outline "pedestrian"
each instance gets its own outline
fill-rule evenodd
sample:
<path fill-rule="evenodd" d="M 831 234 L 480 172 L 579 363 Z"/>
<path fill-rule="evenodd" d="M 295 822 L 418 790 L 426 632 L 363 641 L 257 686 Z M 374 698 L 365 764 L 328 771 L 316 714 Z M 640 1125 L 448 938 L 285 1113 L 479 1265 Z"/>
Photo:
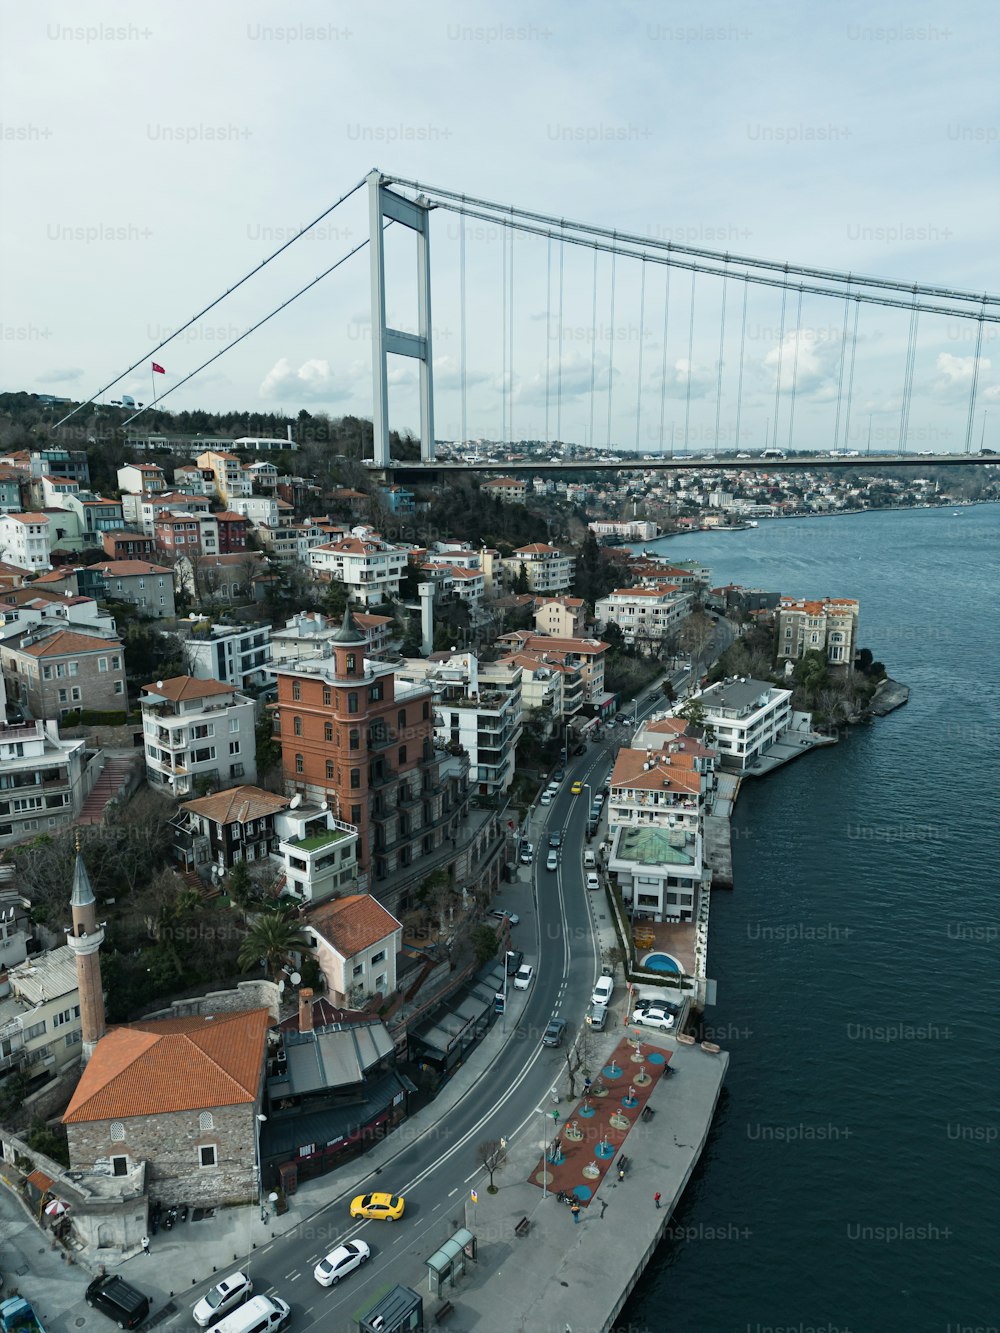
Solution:
<path fill-rule="evenodd" d="M 654 1203 L 656 1208 L 659 1209 L 661 1206 L 661 1195 L 658 1190 L 654 1195 Z"/>
<path fill-rule="evenodd" d="M 150 1244 L 148 1236 L 143 1236 L 141 1243 L 144 1254 L 148 1256 L 150 1253 Z"/>
<path fill-rule="evenodd" d="M 623 1182 L 625 1177 L 625 1170 L 623 1166 L 618 1166 L 618 1178 L 619 1182 Z"/>
<path fill-rule="evenodd" d="M 571 1206 L 571 1211 L 575 1225 L 579 1223 L 580 1207 L 579 1203 L 575 1199 Z"/>

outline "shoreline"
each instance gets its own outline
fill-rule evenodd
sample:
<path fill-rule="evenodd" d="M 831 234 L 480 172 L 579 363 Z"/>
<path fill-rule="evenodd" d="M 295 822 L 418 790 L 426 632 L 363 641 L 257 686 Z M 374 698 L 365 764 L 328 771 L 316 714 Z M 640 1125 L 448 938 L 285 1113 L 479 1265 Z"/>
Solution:
<path fill-rule="evenodd" d="M 757 516 L 752 520 L 758 527 L 764 523 L 802 519 L 820 519 L 895 512 L 917 512 L 942 509 L 967 509 L 1000 503 L 996 500 L 984 500 L 956 501 L 934 504 L 872 506 L 853 509 L 842 509 L 821 513 L 803 512 L 765 516 Z M 662 533 L 651 542 L 699 534 L 752 531 L 752 527 L 741 525 L 688 528 Z M 650 542 L 643 544 L 627 545 L 629 550 L 643 551 Z"/>

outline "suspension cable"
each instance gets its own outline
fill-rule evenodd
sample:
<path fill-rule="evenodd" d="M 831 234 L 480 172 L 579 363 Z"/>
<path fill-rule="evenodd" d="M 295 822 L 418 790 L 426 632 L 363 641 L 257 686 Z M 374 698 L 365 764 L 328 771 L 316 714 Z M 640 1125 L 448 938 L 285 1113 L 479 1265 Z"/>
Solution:
<path fill-rule="evenodd" d="M 662 342 L 661 383 L 659 433 L 661 452 L 664 448 L 664 433 L 668 354 L 667 347 L 671 270 L 668 266 L 666 272 Z M 671 438 L 671 451 L 672 453 L 673 438 Z"/>
<path fill-rule="evenodd" d="M 640 451 L 640 442 L 642 391 L 643 361 L 645 295 L 646 275 L 646 267 L 643 263 L 641 271 L 639 332 L 639 343 L 637 381 L 636 426 L 636 452 Z"/>
<path fill-rule="evenodd" d="M 801 332 L 802 291 L 800 286 L 798 297 L 795 320 L 795 335 L 790 402 L 790 412 L 788 434 L 788 450 L 792 450 L 797 380 L 797 369 Z"/>
<path fill-rule="evenodd" d="M 693 367 L 693 341 L 695 310 L 695 287 L 697 274 L 692 272 L 689 324 L 686 395 L 685 404 L 684 447 L 686 452 L 689 444 L 689 424 L 691 393 L 691 386 Z"/>
<path fill-rule="evenodd" d="M 915 307 L 911 312 L 909 325 L 900 418 L 899 453 L 906 453 L 906 441 L 908 433 L 908 422 L 910 398 L 916 355 L 916 339 L 919 315 Z"/>
<path fill-rule="evenodd" d="M 176 338 L 247 282 L 303 236 L 332 213 L 356 193 L 366 182 L 361 180 L 329 207 L 224 292 L 146 353 L 115 378 L 100 388 L 86 400 L 75 407 L 55 424 L 54 429 L 63 424 L 83 408 L 94 401 Z M 164 392 L 158 401 L 166 397 Z"/>
<path fill-rule="evenodd" d="M 714 452 L 718 451 L 719 443 L 721 410 L 723 366 L 726 310 L 727 284 L 724 277 L 722 287 L 719 353 L 718 364 L 716 410 Z"/>
<path fill-rule="evenodd" d="M 592 356 L 590 390 L 590 405 L 588 447 L 593 448 L 594 444 L 596 377 L 597 328 L 597 289 L 598 267 L 598 248 L 594 246 L 594 257 L 592 295 L 592 309 L 591 330 Z"/>
<path fill-rule="evenodd" d="M 978 324 L 977 337 L 973 360 L 972 373 L 972 380 L 970 388 L 969 408 L 966 432 L 965 453 L 968 454 L 971 450 L 971 445 L 978 381 L 983 328 L 983 320 L 981 316 Z"/>
<path fill-rule="evenodd" d="M 562 373 L 564 330 L 564 263 L 565 247 L 560 243 L 559 250 L 558 298 L 558 330 L 557 391 L 556 424 L 556 434 L 557 442 L 561 442 L 562 438 L 561 420 L 562 404 Z"/>
<path fill-rule="evenodd" d="M 844 443 L 846 448 L 850 442 L 850 418 L 852 407 L 853 389 L 857 342 L 857 334 L 860 308 L 860 304 L 856 300 L 855 305 L 852 332 L 850 362 L 848 378 L 848 384 L 845 413 L 845 420 Z"/>
<path fill-rule="evenodd" d="M 779 426 L 781 378 L 783 364 L 784 336 L 785 320 L 786 316 L 787 286 L 782 291 L 782 296 L 778 345 L 778 358 L 775 393 L 774 420 L 774 432 L 773 436 L 774 448 L 777 445 Z"/>
<path fill-rule="evenodd" d="M 612 249 L 611 272 L 611 295 L 609 341 L 608 394 L 607 423 L 607 449 L 611 449 L 613 387 L 615 333 L 616 277 L 616 265 L 617 255 L 616 251 Z"/>
<path fill-rule="evenodd" d="M 839 430 L 842 401 L 842 390 L 846 349 L 847 328 L 848 326 L 850 293 L 846 291 L 844 299 L 844 312 L 842 334 L 840 342 L 838 382 L 833 447 L 835 451 L 839 449 Z"/>
<path fill-rule="evenodd" d="M 465 218 L 462 214 L 460 225 L 460 350 L 461 366 L 460 377 L 461 399 L 461 431 L 463 448 L 467 445 L 467 345 L 466 296 L 466 233 Z"/>
<path fill-rule="evenodd" d="M 551 443 L 550 424 L 551 366 L 551 307 L 552 301 L 551 290 L 552 246 L 552 237 L 547 239 L 547 268 L 545 329 L 546 345 L 545 370 L 545 437 L 547 445 Z"/>

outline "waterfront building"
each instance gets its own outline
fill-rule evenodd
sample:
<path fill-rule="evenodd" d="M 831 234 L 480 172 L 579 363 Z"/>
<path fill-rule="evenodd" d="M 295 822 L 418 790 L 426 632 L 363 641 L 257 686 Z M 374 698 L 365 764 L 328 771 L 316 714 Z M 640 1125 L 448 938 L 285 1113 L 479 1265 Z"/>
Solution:
<path fill-rule="evenodd" d="M 529 590 L 534 593 L 553 594 L 568 592 L 572 586 L 575 558 L 546 543 L 532 543 L 516 549 L 510 557 L 504 558 L 501 562 L 507 580 L 512 586 L 523 571 Z"/>
<path fill-rule="evenodd" d="M 791 691 L 755 679 L 733 677 L 717 683 L 692 695 L 687 704 L 699 709 L 712 745 L 718 749 L 723 766 L 743 772 L 753 767 L 756 761 L 792 724 Z"/>
<path fill-rule="evenodd" d="M 665 581 L 655 587 L 621 588 L 598 600 L 595 606 L 595 617 L 599 629 L 610 623 L 617 625 L 622 632 L 626 645 L 648 645 L 650 651 L 655 651 L 663 639 L 672 633 L 691 610 L 691 594 Z"/>
<path fill-rule="evenodd" d="M 811 600 L 782 597 L 777 612 L 777 655 L 779 659 L 796 660 L 809 651 L 819 651 L 825 655 L 828 663 L 835 666 L 852 666 L 856 652 L 859 606 L 858 600 L 843 598 L 830 598 Z"/>

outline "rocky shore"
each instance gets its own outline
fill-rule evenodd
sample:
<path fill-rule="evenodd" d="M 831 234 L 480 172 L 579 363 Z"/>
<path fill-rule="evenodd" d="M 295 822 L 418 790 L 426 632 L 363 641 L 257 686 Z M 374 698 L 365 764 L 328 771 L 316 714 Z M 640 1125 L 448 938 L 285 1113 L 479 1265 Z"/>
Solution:
<path fill-rule="evenodd" d="M 908 702 L 910 692 L 909 687 L 891 679 L 887 678 L 880 682 L 867 708 L 867 713 L 873 716 L 881 717 L 902 706 Z"/>

